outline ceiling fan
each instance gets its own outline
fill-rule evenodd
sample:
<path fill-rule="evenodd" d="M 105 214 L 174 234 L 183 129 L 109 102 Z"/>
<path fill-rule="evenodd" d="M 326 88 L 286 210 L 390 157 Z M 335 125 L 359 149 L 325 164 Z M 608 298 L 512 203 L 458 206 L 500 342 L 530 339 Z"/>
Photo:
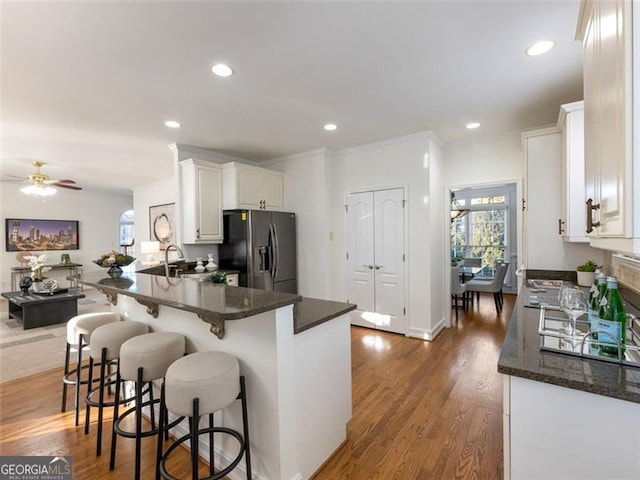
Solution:
<path fill-rule="evenodd" d="M 64 188 L 72 190 L 82 190 L 82 188 L 76 185 L 74 180 L 67 179 L 59 180 L 53 180 L 47 175 L 41 172 L 41 167 L 46 163 L 39 161 L 34 161 L 31 163 L 35 166 L 36 171 L 26 176 L 27 180 L 23 181 L 28 184 L 21 188 L 22 192 L 28 195 L 48 196 L 56 193 L 56 187 Z M 23 178 L 21 177 L 11 176 L 17 178 Z"/>

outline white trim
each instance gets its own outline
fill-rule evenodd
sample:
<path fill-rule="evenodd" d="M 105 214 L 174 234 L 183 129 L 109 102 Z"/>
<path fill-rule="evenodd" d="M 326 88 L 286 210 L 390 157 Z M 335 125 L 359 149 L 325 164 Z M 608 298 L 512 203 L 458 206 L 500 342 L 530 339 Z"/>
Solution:
<path fill-rule="evenodd" d="M 277 164 L 284 161 L 295 160 L 308 157 L 314 155 L 325 155 L 331 150 L 325 147 L 321 147 L 313 150 L 296 153 L 279 157 L 274 158 L 260 163 L 260 165 L 268 166 Z"/>
<path fill-rule="evenodd" d="M 187 154 L 187 156 L 192 156 L 218 163 L 237 162 L 244 163 L 252 165 L 256 165 L 256 163 L 242 158 L 224 154 L 214 150 L 208 149 L 186 144 L 178 143 L 174 143 L 167 146 L 174 153 L 174 157 L 176 157 L 180 154 Z"/>
<path fill-rule="evenodd" d="M 558 116 L 557 127 L 562 130 L 565 123 L 567 114 L 572 112 L 579 111 L 584 111 L 584 100 L 574 102 L 570 103 L 561 105 Z"/>
<path fill-rule="evenodd" d="M 521 141 L 523 148 L 526 148 L 526 141 L 531 138 L 548 135 L 555 134 L 560 134 L 561 131 L 557 124 L 536 129 L 523 131 L 521 134 Z"/>
<path fill-rule="evenodd" d="M 407 336 L 409 337 L 416 338 L 429 341 L 433 341 L 442 330 L 447 326 L 444 318 L 441 318 L 438 322 L 433 328 L 429 330 L 417 327 L 411 327 L 408 329 Z"/>

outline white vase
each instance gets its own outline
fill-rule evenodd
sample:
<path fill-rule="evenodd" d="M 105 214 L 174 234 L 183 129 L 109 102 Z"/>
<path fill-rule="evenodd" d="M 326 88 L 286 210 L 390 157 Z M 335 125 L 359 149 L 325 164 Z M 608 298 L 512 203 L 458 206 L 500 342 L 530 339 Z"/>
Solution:
<path fill-rule="evenodd" d="M 33 292 L 41 292 L 43 289 L 43 281 L 34 281 L 32 284 L 32 288 Z"/>
<path fill-rule="evenodd" d="M 212 253 L 211 253 L 209 254 L 208 255 L 208 262 L 205 268 L 206 268 L 207 271 L 211 272 L 217 270 L 218 266 L 215 262 Z"/>
<path fill-rule="evenodd" d="M 579 286 L 588 287 L 592 285 L 594 281 L 595 277 L 595 272 L 585 272 L 577 271 L 577 283 Z"/>
<path fill-rule="evenodd" d="M 197 263 L 195 269 L 196 272 L 201 273 L 205 271 L 205 266 L 204 268 L 202 259 L 198 258 L 197 261 Z"/>

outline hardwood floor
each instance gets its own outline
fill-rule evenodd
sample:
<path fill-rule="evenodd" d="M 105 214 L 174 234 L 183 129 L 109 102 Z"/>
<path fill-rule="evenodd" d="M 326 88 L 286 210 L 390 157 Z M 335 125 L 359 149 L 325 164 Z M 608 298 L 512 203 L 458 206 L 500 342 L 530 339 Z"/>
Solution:
<path fill-rule="evenodd" d="M 497 360 L 515 298 L 506 294 L 503 314 L 496 315 L 492 297 L 484 296 L 472 312 L 461 312 L 457 324 L 452 311 L 453 328 L 444 330 L 433 343 L 352 326 L 353 417 L 349 423 L 347 440 L 315 475 L 313 480 L 354 479 L 442 480 L 449 479 L 501 479 L 503 475 L 502 438 L 502 382 L 497 370 Z M 71 455 L 73 459 L 73 479 L 81 480 L 133 478 L 133 440 L 119 439 L 116 470 L 109 472 L 108 463 L 110 417 L 107 415 L 102 457 L 95 458 L 95 428 L 85 437 L 82 427 L 73 427 L 73 411 L 60 414 L 61 368 L 44 373 L 0 384 L 0 455 Z M 143 479 L 154 479 L 155 441 L 146 439 L 143 443 Z M 177 472 L 187 472 L 189 462 L 187 451 L 179 448 L 174 466 Z M 69 389 L 69 405 L 73 404 L 72 389 Z M 205 474 L 206 465 L 201 461 L 201 475 Z"/>
<path fill-rule="evenodd" d="M 348 426 L 348 440 L 315 475 L 314 480 L 355 479 L 441 480 L 450 479 L 503 479 L 502 401 L 502 381 L 497 369 L 497 360 L 516 296 L 505 295 L 505 304 L 501 315 L 496 315 L 491 295 L 484 295 L 471 312 L 460 312 L 457 324 L 452 311 L 452 328 L 445 330 L 432 343 L 352 326 L 353 417 Z"/>

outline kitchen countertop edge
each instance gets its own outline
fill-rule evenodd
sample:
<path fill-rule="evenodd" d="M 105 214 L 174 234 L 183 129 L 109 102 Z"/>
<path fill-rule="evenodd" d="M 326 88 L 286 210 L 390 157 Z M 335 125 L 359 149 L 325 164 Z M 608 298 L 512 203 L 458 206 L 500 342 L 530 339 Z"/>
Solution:
<path fill-rule="evenodd" d="M 609 362 L 561 354 L 540 349 L 538 329 L 539 310 L 524 307 L 524 294 L 519 294 L 498 360 L 498 372 L 504 374 L 550 384 L 636 403 L 640 403 L 640 369 Z M 554 367 L 544 366 L 546 362 Z"/>

